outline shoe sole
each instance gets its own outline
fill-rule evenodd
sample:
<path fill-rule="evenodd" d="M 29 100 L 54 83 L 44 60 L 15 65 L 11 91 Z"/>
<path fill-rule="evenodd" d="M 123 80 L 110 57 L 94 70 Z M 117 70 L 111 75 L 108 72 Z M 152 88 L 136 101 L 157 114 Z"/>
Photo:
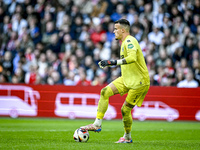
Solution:
<path fill-rule="evenodd" d="M 94 132 L 98 132 L 98 134 L 101 130 L 101 127 L 100 129 L 94 130 Z"/>
<path fill-rule="evenodd" d="M 117 143 L 132 143 L 132 139 L 130 142 L 124 142 L 126 141 L 120 142 L 114 142 Z"/>

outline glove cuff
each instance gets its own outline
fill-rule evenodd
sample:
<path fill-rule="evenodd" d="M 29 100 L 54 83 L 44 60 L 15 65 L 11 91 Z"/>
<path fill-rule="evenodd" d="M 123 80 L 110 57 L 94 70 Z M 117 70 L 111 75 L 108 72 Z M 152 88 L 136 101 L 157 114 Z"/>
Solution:
<path fill-rule="evenodd" d="M 111 60 L 110 63 L 111 61 L 111 65 L 117 65 L 117 60 Z"/>

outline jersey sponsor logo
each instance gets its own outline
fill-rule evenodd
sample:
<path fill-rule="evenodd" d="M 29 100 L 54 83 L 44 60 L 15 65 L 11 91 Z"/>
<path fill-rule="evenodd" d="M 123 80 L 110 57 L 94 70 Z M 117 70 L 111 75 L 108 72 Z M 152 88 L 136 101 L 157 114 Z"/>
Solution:
<path fill-rule="evenodd" d="M 123 59 L 124 57 L 124 55 L 121 55 L 120 58 Z"/>
<path fill-rule="evenodd" d="M 127 40 L 127 42 L 132 42 L 129 40 Z"/>
<path fill-rule="evenodd" d="M 132 49 L 134 47 L 133 44 L 129 44 L 128 47 L 130 49 Z"/>

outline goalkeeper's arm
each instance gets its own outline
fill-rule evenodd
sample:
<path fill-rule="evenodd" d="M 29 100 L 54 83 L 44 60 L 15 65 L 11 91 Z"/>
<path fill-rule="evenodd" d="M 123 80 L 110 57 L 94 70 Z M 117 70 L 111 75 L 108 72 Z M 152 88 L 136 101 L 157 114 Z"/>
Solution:
<path fill-rule="evenodd" d="M 103 60 L 98 63 L 99 67 L 102 68 L 107 67 L 105 66 L 119 65 L 127 64 L 126 60 L 124 59 L 120 59 L 118 60 Z"/>

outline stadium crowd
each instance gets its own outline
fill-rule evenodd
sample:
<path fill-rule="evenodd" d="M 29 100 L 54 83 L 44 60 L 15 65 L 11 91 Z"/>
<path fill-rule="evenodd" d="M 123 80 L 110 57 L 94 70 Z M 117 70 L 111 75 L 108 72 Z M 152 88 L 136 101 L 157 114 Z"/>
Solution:
<path fill-rule="evenodd" d="M 198 87 L 200 84 L 200 0 L 102 0 L 0 0 L 0 83 L 11 83 L 16 84 L 20 83 L 33 84 L 46 84 L 53 85 L 57 84 L 72 85 L 103 85 L 112 81 L 120 75 L 120 67 L 115 67 L 100 69 L 97 64 L 101 60 L 106 60 L 119 59 L 120 45 L 119 41 L 115 40 L 113 32 L 114 28 L 114 21 L 124 17 L 131 23 L 131 29 L 130 33 L 138 40 L 142 49 L 150 75 L 151 85 L 162 86 L 193 87 Z"/>

